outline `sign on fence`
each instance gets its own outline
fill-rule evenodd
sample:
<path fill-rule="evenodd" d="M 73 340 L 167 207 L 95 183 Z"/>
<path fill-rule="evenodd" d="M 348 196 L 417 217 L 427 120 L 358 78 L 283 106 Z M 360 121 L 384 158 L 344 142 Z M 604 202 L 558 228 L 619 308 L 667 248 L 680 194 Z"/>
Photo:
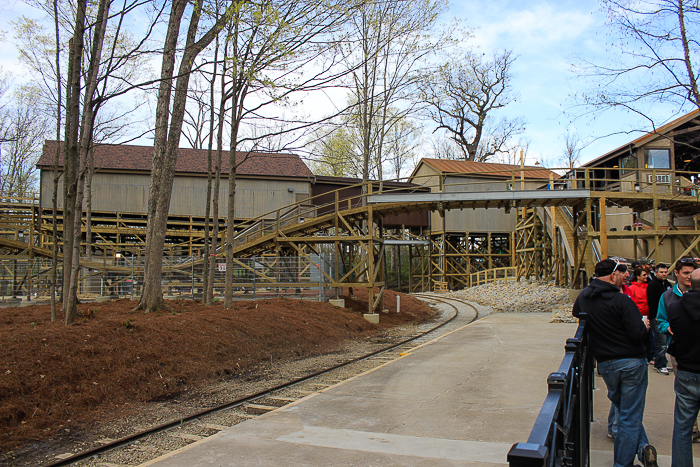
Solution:
<path fill-rule="evenodd" d="M 217 263 L 218 267 L 218 271 L 221 272 L 225 272 L 226 270 L 226 263 Z"/>

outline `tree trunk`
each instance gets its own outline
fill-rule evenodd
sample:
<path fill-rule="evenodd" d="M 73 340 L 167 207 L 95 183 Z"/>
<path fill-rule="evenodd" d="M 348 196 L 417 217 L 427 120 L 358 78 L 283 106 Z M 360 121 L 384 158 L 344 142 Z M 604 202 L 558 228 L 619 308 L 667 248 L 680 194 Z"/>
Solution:
<path fill-rule="evenodd" d="M 94 157 L 93 148 L 91 144 L 88 154 L 86 184 L 85 190 L 86 194 L 86 255 L 89 262 L 92 258 L 92 232 L 91 227 L 92 205 L 92 181 L 95 169 L 94 164 Z"/>
<path fill-rule="evenodd" d="M 233 273 L 233 241 L 235 234 L 235 201 L 236 179 L 236 147 L 239 122 L 236 110 L 237 106 L 233 104 L 232 113 L 231 146 L 229 156 L 229 168 L 228 207 L 227 218 L 226 241 L 225 249 L 226 261 L 225 286 L 225 294 L 224 307 L 228 309 L 232 307 L 233 293 L 232 287 Z"/>
<path fill-rule="evenodd" d="M 162 254 L 165 229 L 167 225 L 167 213 L 165 220 L 155 217 L 161 193 L 164 189 L 161 183 L 164 176 L 171 94 L 177 44 L 180 25 L 186 4 L 186 0 L 173 0 L 164 46 L 159 91 L 156 110 L 156 122 L 154 144 L 154 152 L 151 171 L 151 183 L 149 193 L 147 230 L 144 260 L 144 287 L 140 301 L 136 309 L 144 309 L 150 312 L 164 305 L 161 287 L 161 278 Z"/>
<path fill-rule="evenodd" d="M 203 281 L 203 289 L 202 302 L 208 304 L 207 296 L 209 288 L 210 274 L 209 268 L 210 256 L 209 222 L 211 210 L 212 186 L 212 149 L 214 129 L 214 120 L 215 114 L 214 110 L 215 100 L 215 84 L 217 72 L 218 53 L 219 45 L 218 37 L 217 35 L 214 53 L 214 67 L 210 87 L 210 122 L 208 140 L 207 165 L 207 186 L 205 214 L 204 248 Z M 213 280 L 213 274 L 210 279 Z"/>
<path fill-rule="evenodd" d="M 57 227 L 57 211 L 58 195 L 57 195 L 59 176 L 58 171 L 58 162 L 60 154 L 59 144 L 60 138 L 62 106 L 62 84 L 60 78 L 60 47 L 56 46 L 56 64 L 57 87 L 56 150 L 54 155 L 53 168 L 52 220 L 52 256 L 51 279 L 50 289 L 51 299 L 51 323 L 57 320 L 56 306 L 56 299 L 58 256 Z M 56 44 L 60 44 L 60 36 L 58 16 L 58 0 L 54 0 L 53 3 Z"/>
<path fill-rule="evenodd" d="M 222 26 L 227 14 L 223 15 L 217 22 L 200 40 L 195 43 L 196 34 L 201 13 L 201 1 L 196 2 L 190 22 L 183 56 L 181 60 L 173 100 L 172 117 L 167 125 L 170 99 L 170 87 L 172 83 L 178 30 L 186 4 L 186 0 L 176 0 L 173 4 L 173 11 L 169 23 L 162 69 L 162 80 L 157 104 L 154 150 L 149 201 L 145 260 L 147 265 L 144 276 L 144 290 L 136 310 L 144 310 L 150 312 L 166 307 L 161 287 L 162 257 L 177 156 L 182 129 L 190 74 L 196 57 L 214 38 Z"/>
<path fill-rule="evenodd" d="M 87 0 L 78 0 L 76 7 L 76 14 L 74 34 L 70 42 L 70 48 L 68 66 L 68 82 L 66 122 L 66 136 L 64 144 L 64 191 L 63 210 L 64 214 L 63 255 L 63 303 L 65 315 L 65 324 L 72 324 L 75 318 L 77 310 L 71 305 L 70 290 L 70 273 L 72 267 L 74 243 L 71 229 L 74 224 L 76 214 L 74 210 L 77 193 L 78 143 L 80 112 L 80 103 L 82 56 L 84 47 L 85 14 Z"/>
<path fill-rule="evenodd" d="M 96 20 L 90 61 L 87 71 L 87 88 L 85 92 L 80 129 L 78 151 L 78 172 L 75 177 L 74 186 L 75 195 L 72 206 L 66 203 L 64 207 L 73 206 L 73 223 L 64 223 L 64 238 L 72 237 L 72 248 L 68 250 L 64 249 L 64 263 L 66 256 L 72 256 L 71 263 L 68 269 L 64 268 L 64 287 L 67 282 L 70 290 L 64 292 L 64 307 L 67 325 L 72 323 L 77 313 L 77 293 L 80 265 L 80 251 L 83 202 L 88 153 L 91 149 L 94 124 L 96 115 L 93 99 L 97 86 L 97 79 L 109 8 L 109 0 L 100 0 Z"/>
<path fill-rule="evenodd" d="M 214 283 L 216 264 L 216 253 L 218 248 L 219 232 L 219 208 L 221 172 L 223 137 L 223 130 L 225 119 L 225 105 L 226 99 L 222 97 L 219 108 L 219 121 L 217 133 L 217 154 L 215 166 L 215 175 L 213 199 L 213 227 L 212 240 L 211 244 L 214 257 L 212 261 L 209 265 L 211 279 L 208 285 L 206 304 L 210 305 L 213 304 L 213 297 Z M 225 64 L 222 71 L 222 96 L 225 95 L 224 91 L 225 85 Z"/>

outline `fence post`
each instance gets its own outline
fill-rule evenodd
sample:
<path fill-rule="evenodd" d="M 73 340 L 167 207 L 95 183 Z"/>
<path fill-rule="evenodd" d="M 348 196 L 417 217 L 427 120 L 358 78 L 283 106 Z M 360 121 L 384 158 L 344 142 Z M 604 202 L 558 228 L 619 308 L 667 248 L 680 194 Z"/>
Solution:
<path fill-rule="evenodd" d="M 191 292 L 192 300 L 195 300 L 195 289 L 194 284 L 195 280 L 194 271 L 194 255 L 190 257 L 192 263 L 191 272 Z"/>
<path fill-rule="evenodd" d="M 27 301 L 31 301 L 32 276 L 33 269 L 32 264 L 34 260 L 33 259 L 29 259 L 27 263 L 27 280 L 28 278 L 27 287 Z"/>
<path fill-rule="evenodd" d="M 256 297 L 256 265 L 255 256 L 251 258 L 253 265 L 252 263 L 253 277 L 253 298 L 255 301 Z"/>

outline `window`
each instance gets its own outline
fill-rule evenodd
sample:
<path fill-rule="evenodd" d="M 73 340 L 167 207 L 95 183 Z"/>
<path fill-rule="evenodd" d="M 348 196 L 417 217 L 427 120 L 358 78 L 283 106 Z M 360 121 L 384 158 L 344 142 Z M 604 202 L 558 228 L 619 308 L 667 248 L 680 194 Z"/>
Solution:
<path fill-rule="evenodd" d="M 670 169 L 670 153 L 668 149 L 648 149 L 647 152 L 647 168 L 658 169 Z"/>
<path fill-rule="evenodd" d="M 624 170 L 627 169 L 632 169 L 636 168 L 636 157 L 633 155 L 627 155 L 621 159 L 620 166 L 622 168 L 622 172 L 623 174 L 627 172 L 629 172 L 629 170 Z"/>

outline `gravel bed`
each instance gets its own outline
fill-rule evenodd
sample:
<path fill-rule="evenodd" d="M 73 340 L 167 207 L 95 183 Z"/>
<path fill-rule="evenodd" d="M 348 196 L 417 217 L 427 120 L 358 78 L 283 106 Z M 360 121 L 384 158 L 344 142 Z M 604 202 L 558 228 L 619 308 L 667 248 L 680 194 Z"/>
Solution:
<path fill-rule="evenodd" d="M 490 283 L 446 294 L 446 296 L 458 298 L 489 307 L 496 313 L 505 312 L 526 313 L 549 312 L 553 315 L 551 322 L 563 322 L 567 323 L 579 321 L 571 315 L 573 303 L 569 298 L 569 289 L 558 287 L 550 283 L 531 282 L 523 281 L 517 283 L 511 282 L 506 283 L 502 282 Z"/>

